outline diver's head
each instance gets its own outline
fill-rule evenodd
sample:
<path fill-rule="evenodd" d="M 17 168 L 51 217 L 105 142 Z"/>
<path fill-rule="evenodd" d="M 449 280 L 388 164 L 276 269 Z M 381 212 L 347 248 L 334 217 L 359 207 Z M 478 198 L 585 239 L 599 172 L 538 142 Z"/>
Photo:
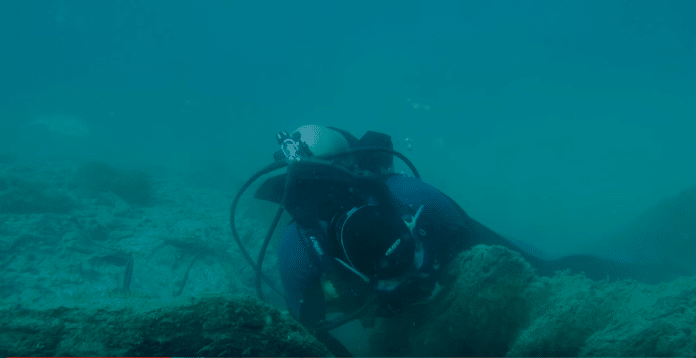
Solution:
<path fill-rule="evenodd" d="M 409 278 L 422 265 L 423 253 L 421 243 L 411 233 L 408 226 L 395 210 L 390 210 L 387 206 L 373 205 L 367 205 L 360 207 L 354 208 L 343 215 L 334 222 L 337 244 L 341 255 L 336 260 L 366 282 L 374 284 L 379 290 L 390 291 Z"/>
<path fill-rule="evenodd" d="M 293 137 L 299 137 L 300 141 L 306 144 L 308 148 L 314 156 L 321 156 L 337 154 L 344 152 L 350 149 L 349 143 L 344 136 L 335 130 L 319 125 L 305 125 L 298 128 L 290 134 Z"/>

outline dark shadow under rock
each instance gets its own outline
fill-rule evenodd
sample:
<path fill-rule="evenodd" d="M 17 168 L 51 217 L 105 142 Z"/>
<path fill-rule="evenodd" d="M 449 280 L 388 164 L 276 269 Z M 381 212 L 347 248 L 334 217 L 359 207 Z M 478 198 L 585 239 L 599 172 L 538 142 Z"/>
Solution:
<path fill-rule="evenodd" d="M 152 190 L 150 177 L 145 172 L 134 170 L 122 170 L 114 168 L 107 164 L 102 162 L 90 162 L 84 164 L 78 168 L 75 174 L 75 182 L 80 189 L 88 194 L 93 195 L 104 192 L 110 192 L 118 196 L 126 202 L 132 205 L 146 205 L 150 203 L 152 198 Z"/>
<path fill-rule="evenodd" d="M 0 311 L 0 354 L 7 356 L 267 356 L 331 356 L 325 347 L 288 315 L 249 297 L 217 296 L 190 297 L 167 301 L 138 299 L 125 297 L 40 310 L 28 310 L 14 307 Z"/>
<path fill-rule="evenodd" d="M 11 152 L 0 152 L 0 165 L 7 165 L 12 164 L 16 162 L 18 157 L 17 153 Z"/>
<path fill-rule="evenodd" d="M 625 231 L 613 237 L 607 239 L 608 247 L 607 251 L 629 252 L 643 260 L 681 266 L 696 272 L 696 186 L 674 197 L 665 199 L 639 216 Z"/>
<path fill-rule="evenodd" d="M 8 175 L 0 177 L 0 213 L 5 214 L 32 214 L 55 213 L 68 213 L 76 207 L 74 200 L 59 189 L 51 188 L 44 183 L 32 182 L 14 176 Z"/>

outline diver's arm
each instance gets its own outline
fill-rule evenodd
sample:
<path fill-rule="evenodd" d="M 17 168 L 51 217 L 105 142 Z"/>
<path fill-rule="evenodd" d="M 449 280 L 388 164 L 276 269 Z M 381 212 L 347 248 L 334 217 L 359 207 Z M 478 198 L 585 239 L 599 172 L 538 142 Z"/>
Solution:
<path fill-rule="evenodd" d="M 295 221 L 288 225 L 284 232 L 280 250 L 279 265 L 281 277 L 285 291 L 286 301 L 289 310 L 293 316 L 309 329 L 326 318 L 326 303 L 321 279 L 323 272 L 323 264 L 312 243 L 322 241 L 322 231 L 307 229 Z"/>
<path fill-rule="evenodd" d="M 315 260 L 310 247 L 303 237 L 302 230 L 296 222 L 291 222 L 284 231 L 279 252 L 279 265 L 281 280 L 283 284 L 288 308 L 292 315 L 305 325 L 315 323 L 316 318 L 311 318 L 314 314 L 321 320 L 326 313 L 321 310 L 324 306 L 311 306 L 312 302 L 323 301 L 323 292 L 314 288 L 319 285 L 321 274 L 320 264 Z M 312 297 L 320 293 L 322 297 Z"/>
<path fill-rule="evenodd" d="M 324 295 L 321 283 L 321 274 L 320 263 L 315 258 L 305 238 L 308 233 L 293 221 L 284 231 L 280 249 L 279 267 L 286 296 L 286 303 L 291 314 L 307 328 L 336 356 L 353 356 L 350 352 L 334 337 L 330 333 L 313 329 L 317 323 L 325 320 L 326 311 Z"/>

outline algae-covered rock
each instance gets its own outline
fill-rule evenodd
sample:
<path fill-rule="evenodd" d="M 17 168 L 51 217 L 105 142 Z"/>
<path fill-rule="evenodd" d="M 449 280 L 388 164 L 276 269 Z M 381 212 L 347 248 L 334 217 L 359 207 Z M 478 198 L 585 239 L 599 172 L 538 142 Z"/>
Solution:
<path fill-rule="evenodd" d="M 588 356 L 694 356 L 696 352 L 696 288 L 695 279 L 679 279 L 673 282 L 657 286 L 638 286 L 624 289 L 625 299 L 617 311 L 617 318 L 601 330 L 594 333 L 586 342 L 579 355 Z"/>
<path fill-rule="evenodd" d="M 532 267 L 517 253 L 500 246 L 485 246 L 481 245 L 462 253 L 450 266 L 450 271 L 456 277 L 443 298 L 432 305 L 428 322 L 415 333 L 413 346 L 415 355 L 458 356 L 472 356 L 505 355 L 510 344 L 528 320 L 532 309 L 529 298 L 535 277 Z"/>
<path fill-rule="evenodd" d="M 503 247 L 480 245 L 461 253 L 450 266 L 452 277 L 441 294 L 428 304 L 416 306 L 384 325 L 385 331 L 373 343 L 376 354 L 387 353 L 417 356 L 696 356 L 696 277 L 686 277 L 656 285 L 649 285 L 632 281 L 593 281 L 582 275 L 572 275 L 567 271 L 560 271 L 550 277 L 541 277 L 535 274 L 533 268 L 517 253 Z"/>
<path fill-rule="evenodd" d="M 537 297 L 535 305 L 539 308 L 534 319 L 523 331 L 507 354 L 518 356 L 692 356 L 696 353 L 696 336 L 691 333 L 696 323 L 696 277 L 686 277 L 656 285 L 649 285 L 628 280 L 619 282 L 593 281 L 579 275 L 572 275 L 562 272 L 552 277 L 538 279 L 544 286 L 544 295 Z"/>
<path fill-rule="evenodd" d="M 216 296 L 191 297 L 165 301 L 123 297 L 89 303 L 83 303 L 39 310 L 24 310 L 19 307 L 8 308 L 0 311 L 0 355 L 7 356 L 266 356 L 330 356 L 329 351 L 302 327 L 286 314 L 248 297 Z"/>
<path fill-rule="evenodd" d="M 596 282 L 579 275 L 571 275 L 566 272 L 561 272 L 550 278 L 540 278 L 536 281 L 540 284 L 542 294 L 534 298 L 528 298 L 529 302 L 536 307 L 532 320 L 523 330 L 516 341 L 507 354 L 571 356 L 577 356 L 589 338 L 596 332 L 601 330 L 616 318 L 616 311 L 622 303 L 624 298 L 621 291 L 612 289 L 616 283 L 610 283 L 606 281 Z M 623 287 L 622 283 L 616 286 Z"/>

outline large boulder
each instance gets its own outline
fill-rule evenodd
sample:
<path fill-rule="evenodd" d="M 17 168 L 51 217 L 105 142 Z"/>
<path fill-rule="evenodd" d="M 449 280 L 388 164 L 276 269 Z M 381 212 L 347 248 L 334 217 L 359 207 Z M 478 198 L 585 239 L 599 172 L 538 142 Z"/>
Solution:
<path fill-rule="evenodd" d="M 696 324 L 696 277 L 686 277 L 656 285 L 649 285 L 631 281 L 593 281 L 582 275 L 572 275 L 567 271 L 560 271 L 550 277 L 541 277 L 535 274 L 533 269 L 519 254 L 504 247 L 479 245 L 460 254 L 450 266 L 451 279 L 442 292 L 428 304 L 420 305 L 385 324 L 386 332 L 373 342 L 376 353 L 426 356 L 696 356 L 696 334 L 692 331 Z"/>

